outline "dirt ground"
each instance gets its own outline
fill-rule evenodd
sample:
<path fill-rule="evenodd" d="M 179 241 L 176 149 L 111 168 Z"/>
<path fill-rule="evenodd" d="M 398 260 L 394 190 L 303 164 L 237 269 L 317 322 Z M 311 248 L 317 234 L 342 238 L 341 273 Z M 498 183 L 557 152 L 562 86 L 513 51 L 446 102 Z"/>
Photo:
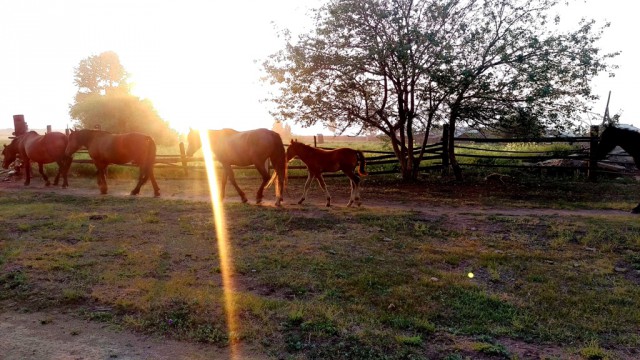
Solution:
<path fill-rule="evenodd" d="M 49 310 L 42 312 L 23 312 L 19 303 L 0 303 L 0 359 L 10 360 L 29 359 L 231 359 L 230 349 L 201 344 L 182 342 L 147 336 L 116 328 L 111 325 L 84 320 L 69 311 Z M 518 217 L 533 215 L 566 216 L 590 216 L 602 214 L 634 216 L 625 211 L 613 210 L 565 210 L 523 207 L 485 206 L 480 199 L 488 194 L 484 189 L 460 199 L 443 202 L 434 200 L 435 196 L 429 189 L 418 189 L 414 186 L 368 189 L 365 182 L 362 192 L 364 206 L 371 209 L 384 209 L 395 208 L 417 212 L 426 218 L 444 218 L 453 226 L 475 231 L 474 218 L 491 214 Z M 133 180 L 121 180 L 109 179 L 109 195 L 100 195 L 94 179 L 70 178 L 70 188 L 44 187 L 41 179 L 34 178 L 29 188 L 33 190 L 83 196 L 127 196 L 135 184 Z M 163 199 L 198 201 L 209 201 L 209 192 L 204 181 L 195 181 L 186 186 L 184 180 L 158 180 Z M 290 180 L 284 206 L 292 208 L 303 206 L 324 206 L 324 195 L 315 183 L 304 205 L 298 205 L 297 201 L 302 191 L 303 179 Z M 346 178 L 338 178 L 327 181 L 336 207 L 344 207 L 348 199 L 348 184 Z M 0 183 L 0 190 L 23 191 L 22 179 L 11 179 Z M 237 359 L 267 359 L 268 357 L 251 349 L 241 349 Z M 240 182 L 252 202 L 256 185 L 252 181 Z M 522 358 L 538 358 L 536 350 L 523 348 Z M 239 198 L 229 185 L 226 202 L 238 202 Z M 273 206 L 273 188 L 266 192 L 265 206 Z M 141 197 L 153 197 L 151 188 L 148 183 L 142 188 Z"/>

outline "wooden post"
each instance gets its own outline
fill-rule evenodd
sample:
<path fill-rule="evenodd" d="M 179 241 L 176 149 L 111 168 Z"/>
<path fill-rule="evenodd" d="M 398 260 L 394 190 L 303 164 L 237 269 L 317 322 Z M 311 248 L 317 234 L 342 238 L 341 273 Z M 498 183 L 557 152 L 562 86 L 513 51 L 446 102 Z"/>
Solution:
<path fill-rule="evenodd" d="M 314 146 L 315 147 L 317 147 L 317 139 L 315 135 L 313 136 Z"/>
<path fill-rule="evenodd" d="M 596 156 L 599 137 L 599 126 L 590 126 L 590 139 L 589 158 L 588 179 L 594 181 L 597 179 L 597 162 L 598 160 Z"/>
<path fill-rule="evenodd" d="M 449 124 L 443 124 L 442 143 L 442 175 L 449 175 Z"/>
<path fill-rule="evenodd" d="M 16 137 L 26 133 L 28 130 L 28 126 L 26 122 L 25 123 L 24 115 L 13 115 L 14 126 L 14 130 L 13 135 L 17 136 Z"/>
<path fill-rule="evenodd" d="M 187 160 L 184 143 L 182 142 L 179 143 L 180 154 L 182 165 L 186 176 L 188 176 L 188 171 Z"/>
<path fill-rule="evenodd" d="M 47 131 L 45 132 L 49 133 L 52 132 L 52 128 L 51 125 L 47 125 Z"/>

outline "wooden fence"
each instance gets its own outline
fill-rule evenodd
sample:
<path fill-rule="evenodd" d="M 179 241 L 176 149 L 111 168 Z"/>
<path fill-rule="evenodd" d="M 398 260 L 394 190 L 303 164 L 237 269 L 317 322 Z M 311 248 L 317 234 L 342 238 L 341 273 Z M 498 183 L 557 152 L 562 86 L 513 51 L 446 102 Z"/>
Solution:
<path fill-rule="evenodd" d="M 510 138 L 474 138 L 458 137 L 454 138 L 456 154 L 456 158 L 462 167 L 507 168 L 539 169 L 574 170 L 584 171 L 591 179 L 595 179 L 597 170 L 594 150 L 598 140 L 598 126 L 591 128 L 591 136 L 572 137 Z M 449 156 L 447 143 L 448 129 L 445 125 L 441 141 L 427 145 L 420 167 L 421 172 L 446 169 L 449 167 Z M 584 144 L 579 150 L 568 152 L 546 152 L 498 150 L 479 147 L 483 144 L 500 144 L 516 143 L 529 143 L 548 144 L 555 143 Z M 184 143 L 179 143 L 179 154 L 173 155 L 157 155 L 156 164 L 160 167 L 170 167 L 182 169 L 187 176 L 191 171 L 199 172 L 205 170 L 202 157 L 187 157 L 185 152 Z M 367 166 L 375 168 L 376 165 L 399 164 L 396 155 L 390 151 L 382 151 L 362 150 L 366 154 Z M 552 159 L 581 161 L 589 166 L 545 166 L 538 163 Z M 399 172 L 399 165 L 391 169 L 369 171 L 370 175 L 392 174 Z M 288 166 L 290 170 L 306 169 L 301 165 Z M 92 160 L 74 160 L 74 163 L 92 163 Z M 465 149 L 475 152 L 474 154 L 465 153 Z M 327 174 L 327 176 L 343 176 L 340 174 Z M 253 168 L 249 167 L 234 167 L 240 169 Z M 472 159 L 474 162 L 466 162 L 465 159 Z M 416 149 L 414 153 L 419 154 L 420 149 Z M 513 160 L 521 163 L 515 165 Z M 303 177 L 295 175 L 291 178 Z M 326 147 L 319 148 L 330 149 Z"/>

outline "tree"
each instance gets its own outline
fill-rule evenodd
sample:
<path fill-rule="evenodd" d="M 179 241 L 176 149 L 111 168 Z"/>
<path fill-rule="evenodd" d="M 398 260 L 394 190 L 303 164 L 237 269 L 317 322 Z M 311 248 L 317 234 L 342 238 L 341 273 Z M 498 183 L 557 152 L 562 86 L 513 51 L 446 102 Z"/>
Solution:
<path fill-rule="evenodd" d="M 93 55 L 80 61 L 79 66 L 75 68 L 74 84 L 79 88 L 75 98 L 75 103 L 70 106 L 70 116 L 83 127 L 92 129 L 99 125 L 101 129 L 115 133 L 134 132 L 141 132 L 151 135 L 158 144 L 176 144 L 178 136 L 175 130 L 170 129 L 168 123 L 162 120 L 150 100 L 140 98 L 130 94 L 130 86 L 127 80 L 129 75 L 121 64 L 117 55 L 113 52 L 105 52 L 99 55 Z"/>
<path fill-rule="evenodd" d="M 273 123 L 272 130 L 273 131 L 279 134 L 285 143 L 289 141 L 292 137 L 292 130 L 290 125 L 284 122 L 277 121 Z"/>
<path fill-rule="evenodd" d="M 334 0 L 318 10 L 315 31 L 300 36 L 295 44 L 289 38 L 284 49 L 268 58 L 264 65 L 268 80 L 279 88 L 271 99 L 276 106 L 272 114 L 279 120 L 290 119 L 307 126 L 319 121 L 342 128 L 377 129 L 389 137 L 405 180 L 416 179 L 431 125 L 448 121 L 453 131 L 459 121 L 475 125 L 507 125 L 516 121 L 559 124 L 596 97 L 590 94 L 589 79 L 607 69 L 606 60 L 616 54 L 601 55 L 595 45 L 602 31 L 594 31 L 593 22 L 584 23 L 577 31 L 565 33 L 551 32 L 546 14 L 558 1 L 549 0 Z M 413 144 L 416 131 L 425 134 L 422 144 Z M 460 175 L 454 153 L 450 151 L 456 175 Z"/>

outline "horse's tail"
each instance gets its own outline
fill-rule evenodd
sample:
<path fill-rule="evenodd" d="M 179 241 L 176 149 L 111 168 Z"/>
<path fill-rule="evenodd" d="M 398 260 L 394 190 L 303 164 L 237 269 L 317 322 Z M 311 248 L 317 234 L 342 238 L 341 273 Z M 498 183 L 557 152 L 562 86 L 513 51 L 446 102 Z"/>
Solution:
<path fill-rule="evenodd" d="M 156 146 L 155 142 L 153 138 L 149 136 L 147 136 L 147 153 L 145 159 L 146 166 L 147 171 L 152 172 L 155 164 L 156 156 Z"/>
<path fill-rule="evenodd" d="M 279 135 L 276 134 L 277 136 L 276 146 L 270 157 L 270 159 L 275 171 L 270 180 L 266 186 L 267 188 L 275 182 L 276 184 L 276 196 L 282 198 L 287 181 L 287 166 L 286 155 L 282 141 Z"/>
<path fill-rule="evenodd" d="M 368 173 L 365 168 L 366 164 L 366 159 L 363 152 L 358 150 L 357 151 L 357 159 L 359 163 L 359 166 L 358 171 L 359 175 L 364 176 L 368 175 Z"/>

